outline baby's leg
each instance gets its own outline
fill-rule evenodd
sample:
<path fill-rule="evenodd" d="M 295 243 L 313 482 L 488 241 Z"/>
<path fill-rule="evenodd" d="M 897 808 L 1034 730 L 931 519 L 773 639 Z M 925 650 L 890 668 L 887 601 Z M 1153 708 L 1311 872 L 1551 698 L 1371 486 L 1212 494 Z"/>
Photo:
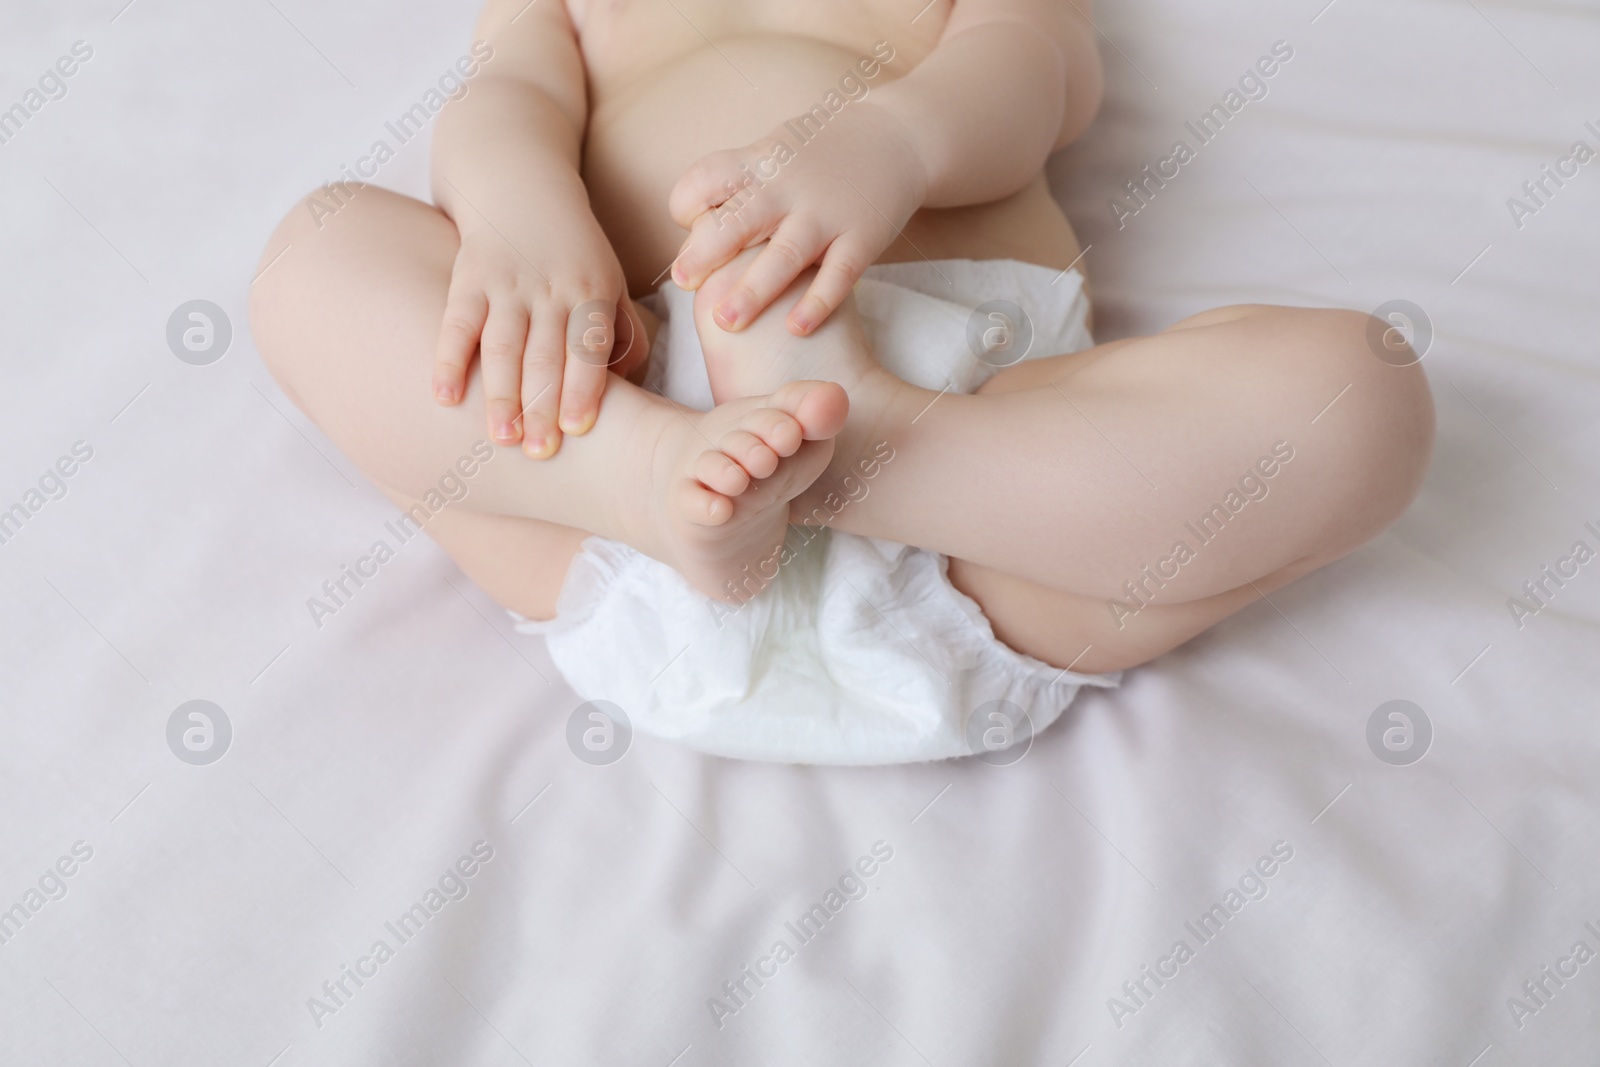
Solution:
<path fill-rule="evenodd" d="M 554 459 L 532 460 L 515 448 L 500 448 L 468 478 L 460 476 L 487 452 L 480 379 L 475 370 L 464 403 L 445 409 L 432 400 L 429 385 L 434 349 L 457 244 L 456 229 L 441 213 L 414 200 L 368 186 L 320 225 L 299 207 L 282 223 L 269 244 L 251 299 L 251 320 L 262 356 L 286 392 L 356 465 L 403 507 L 422 500 L 448 475 L 461 479 L 469 491 L 429 520 L 427 528 L 498 601 L 535 617 L 549 615 L 562 575 L 585 531 L 620 540 L 675 567 L 700 589 L 715 595 L 749 563 L 769 554 L 783 541 L 789 501 L 825 468 L 848 402 L 838 386 L 807 381 L 704 413 L 685 411 L 618 378 L 610 379 L 597 425 L 582 437 L 568 437 Z"/>
<path fill-rule="evenodd" d="M 697 317 L 719 398 L 779 381 L 786 366 L 844 382 L 853 408 L 829 470 L 794 503 L 793 517 L 837 514 L 829 523 L 840 530 L 922 546 L 951 556 L 951 580 L 980 603 L 1004 640 L 1048 662 L 1099 671 L 1134 665 L 1174 647 L 1272 589 L 1353 549 L 1387 527 L 1412 499 L 1426 467 L 1432 439 L 1432 402 L 1419 367 L 1391 367 L 1367 348 L 1367 316 L 1340 311 L 1245 306 L 1208 312 L 1161 333 L 1009 368 L 973 396 L 934 393 L 902 383 L 873 364 L 849 303 L 818 333 L 800 340 L 786 334 L 782 319 L 810 279 L 807 274 L 741 334 L 724 334 L 704 314 L 737 275 L 741 258 L 708 281 L 697 298 Z M 847 475 L 878 440 L 894 450 L 857 499 L 838 507 Z"/>

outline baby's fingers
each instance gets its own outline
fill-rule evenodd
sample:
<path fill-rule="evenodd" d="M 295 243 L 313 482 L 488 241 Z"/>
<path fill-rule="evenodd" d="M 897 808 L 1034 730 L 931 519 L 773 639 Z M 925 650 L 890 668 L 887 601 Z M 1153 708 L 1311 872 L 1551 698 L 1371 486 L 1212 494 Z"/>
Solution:
<path fill-rule="evenodd" d="M 615 323 L 615 335 L 610 372 L 631 381 L 637 381 L 636 376 L 649 359 L 648 338 L 638 311 L 625 293 L 618 302 Z"/>
<path fill-rule="evenodd" d="M 815 277 L 805 294 L 790 311 L 787 322 L 790 331 L 798 336 L 805 336 L 821 325 L 848 297 L 875 256 L 869 249 L 853 243 L 848 236 L 841 236 L 830 246 Z"/>
<path fill-rule="evenodd" d="M 560 447 L 562 433 L 557 424 L 557 410 L 561 399 L 563 370 L 566 363 L 565 346 L 566 316 L 551 306 L 535 311 L 522 364 L 522 409 L 525 426 L 523 441 L 523 452 L 532 458 L 543 459 L 553 456 Z"/>
<path fill-rule="evenodd" d="M 739 280 L 713 308 L 713 319 L 726 330 L 740 329 L 754 319 L 808 267 L 822 254 L 826 242 L 808 232 L 791 218 L 771 238 Z"/>
<path fill-rule="evenodd" d="M 436 349 L 436 359 L 432 379 L 432 391 L 437 402 L 452 406 L 464 396 L 466 379 L 471 359 L 482 333 L 489 307 L 486 295 L 480 289 L 452 286 L 447 301 Z"/>
<path fill-rule="evenodd" d="M 726 264 L 746 248 L 760 240 L 780 220 L 760 210 L 764 206 L 744 200 L 713 208 L 696 219 L 686 242 L 673 264 L 672 278 L 683 289 L 697 289 L 711 273 Z"/>
<path fill-rule="evenodd" d="M 594 300 L 582 303 L 573 309 L 566 326 L 566 358 L 559 401 L 559 427 L 565 434 L 582 435 L 592 427 L 598 413 L 599 401 L 605 385 L 608 368 L 626 353 L 617 345 L 615 328 L 616 306 L 613 301 Z"/>
<path fill-rule="evenodd" d="M 729 199 L 738 187 L 737 183 L 742 176 L 739 166 L 740 161 L 735 152 L 725 151 L 711 154 L 700 159 L 683 174 L 670 192 L 668 204 L 670 216 L 681 226 L 688 230 L 700 215 Z"/>
<path fill-rule="evenodd" d="M 512 301 L 500 300 L 491 304 L 483 331 L 481 345 L 482 376 L 485 390 L 489 432 L 495 443 L 503 445 L 515 444 L 522 436 L 523 422 L 519 400 L 519 385 L 522 374 L 522 360 L 528 334 L 528 315 L 524 307 Z"/>

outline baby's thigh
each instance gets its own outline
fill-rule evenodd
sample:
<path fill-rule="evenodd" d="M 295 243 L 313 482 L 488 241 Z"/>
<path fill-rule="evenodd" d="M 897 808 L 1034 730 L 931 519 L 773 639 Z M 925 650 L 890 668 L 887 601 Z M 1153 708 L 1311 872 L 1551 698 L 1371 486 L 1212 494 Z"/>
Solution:
<path fill-rule="evenodd" d="M 1052 382 L 1059 382 L 1092 363 L 1121 350 L 1140 343 L 1144 338 L 1131 337 L 1107 342 L 1078 352 L 1042 357 L 1015 364 L 996 373 L 976 391 L 985 394 L 1003 393 L 1045 386 Z M 1202 327 L 1222 325 L 1275 309 L 1261 305 L 1234 305 L 1200 312 L 1179 321 L 1161 331 L 1164 335 Z"/>
<path fill-rule="evenodd" d="M 500 605 L 525 617 L 541 621 L 553 619 L 568 569 L 589 534 L 574 528 L 527 518 L 445 507 L 430 518 L 423 530 L 447 553 L 466 576 Z M 384 491 L 403 511 L 417 504 L 400 494 Z"/>
<path fill-rule="evenodd" d="M 1017 365 L 996 375 L 981 394 L 1054 388 L 1109 441 L 1118 437 L 1147 475 L 1150 490 L 1180 501 L 1179 512 L 1207 527 L 1244 507 L 1242 474 L 1254 478 L 1252 501 L 1267 499 L 1267 488 L 1254 476 L 1267 447 L 1289 446 L 1290 475 L 1278 475 L 1270 488 L 1272 504 L 1257 507 L 1246 525 L 1230 526 L 1226 539 L 1199 535 L 1193 522 L 1171 528 L 1174 539 L 1200 560 L 1171 588 L 1148 572 L 1127 574 L 1128 588 L 1143 581 L 1143 594 L 1112 601 L 1053 589 L 955 559 L 950 566 L 951 581 L 982 605 L 999 635 L 1013 647 L 1064 668 L 1081 655 L 1077 669 L 1110 670 L 1146 661 L 1175 647 L 1277 588 L 1351 551 L 1386 529 L 1413 500 L 1429 462 L 1434 420 L 1430 391 L 1419 365 L 1394 365 L 1374 354 L 1370 339 L 1372 320 L 1348 311 L 1237 305 L 1192 316 L 1151 337 L 1131 338 L 1081 352 Z M 1136 490 L 1083 501 L 1086 508 L 1138 509 L 1143 490 L 1131 476 Z M 1152 451 L 1144 442 L 1160 439 L 1169 443 Z"/>
<path fill-rule="evenodd" d="M 300 204 L 283 220 L 269 242 L 251 294 L 251 325 L 262 359 L 286 394 L 367 477 L 384 488 L 414 497 L 422 494 L 488 436 L 484 404 L 476 372 L 466 399 L 451 407 L 441 406 L 431 395 L 431 375 L 458 239 L 454 225 L 439 211 L 418 201 L 374 187 L 359 187 L 336 215 L 314 218 Z"/>
<path fill-rule="evenodd" d="M 1109 600 L 1064 592 L 966 561 L 951 559 L 948 574 L 953 585 L 978 603 L 999 639 L 1012 648 L 1058 667 L 1082 673 L 1097 673 L 1128 669 L 1146 663 L 1192 639 L 1256 601 L 1338 557 L 1342 552 L 1333 551 L 1301 560 L 1237 588 L 1191 601 L 1146 605 L 1130 612 L 1131 599 L 1116 609 Z"/>
<path fill-rule="evenodd" d="M 480 494 L 441 510 L 418 503 L 485 438 L 483 402 L 475 369 L 469 397 L 451 409 L 438 406 L 430 396 L 430 372 L 459 238 L 453 224 L 434 207 L 380 188 L 351 186 L 332 214 L 298 203 L 276 229 L 262 258 L 250 303 L 251 326 L 264 361 L 289 398 L 411 519 L 396 518 L 396 524 L 411 532 L 417 523 L 499 604 L 532 618 L 551 618 L 567 568 L 585 534 L 569 527 L 483 510 Z M 315 194 L 317 203 L 328 204 L 327 195 Z"/>

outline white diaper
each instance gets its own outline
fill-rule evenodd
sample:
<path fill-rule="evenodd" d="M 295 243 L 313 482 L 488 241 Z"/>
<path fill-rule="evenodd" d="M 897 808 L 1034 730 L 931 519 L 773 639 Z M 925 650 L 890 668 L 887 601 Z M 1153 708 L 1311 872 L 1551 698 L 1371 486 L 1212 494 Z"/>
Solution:
<path fill-rule="evenodd" d="M 640 731 L 725 757 L 783 762 L 866 765 L 939 759 L 973 754 L 1003 763 L 1058 717 L 1082 685 L 1114 686 L 1120 676 L 1068 673 L 1001 644 L 976 603 L 950 585 L 945 555 L 827 529 L 791 527 L 788 543 L 793 552 L 767 590 L 742 605 L 724 605 L 693 590 L 674 570 L 620 543 L 591 536 L 572 563 L 551 622 L 518 619 L 517 630 L 546 637 L 553 662 L 583 699 L 610 701 Z M 942 260 L 873 266 L 854 294 L 879 361 L 899 377 L 928 389 L 970 393 L 1005 364 L 1089 348 L 1083 277 L 1014 261 Z M 645 385 L 697 410 L 711 408 L 711 393 L 692 318 L 692 296 L 669 282 L 645 301 L 662 319 Z M 979 359 L 985 332 L 1009 345 Z"/>

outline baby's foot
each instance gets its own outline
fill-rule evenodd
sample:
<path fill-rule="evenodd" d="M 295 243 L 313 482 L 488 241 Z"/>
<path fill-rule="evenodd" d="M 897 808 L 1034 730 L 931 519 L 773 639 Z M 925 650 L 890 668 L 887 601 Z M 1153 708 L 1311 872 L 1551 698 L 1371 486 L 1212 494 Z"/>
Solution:
<path fill-rule="evenodd" d="M 672 420 L 658 442 L 655 459 L 659 554 L 700 592 L 723 600 L 745 600 L 761 590 L 776 573 L 777 556 L 786 536 L 790 501 L 805 490 L 827 467 L 835 449 L 833 439 L 845 424 L 850 402 L 840 385 L 819 381 L 793 381 L 767 396 L 749 397 L 725 403 L 706 413 L 683 411 L 683 418 Z"/>
<path fill-rule="evenodd" d="M 852 490 L 863 469 L 877 471 L 877 462 L 894 447 L 889 428 L 907 403 L 926 404 L 910 396 L 916 391 L 877 363 L 853 299 L 848 299 L 819 327 L 803 338 L 791 335 L 784 320 L 789 309 L 807 289 L 815 272 L 807 271 L 756 320 L 737 332 L 723 330 L 713 313 L 760 248 L 745 251 L 730 264 L 713 273 L 695 294 L 694 315 L 714 399 L 721 403 L 738 397 L 768 393 L 796 379 L 821 379 L 839 383 L 849 395 L 849 421 L 836 437 L 832 462 L 791 508 L 791 522 L 811 524 L 834 512 L 824 504 Z"/>
<path fill-rule="evenodd" d="M 811 379 L 838 382 L 854 400 L 864 380 L 885 373 L 874 358 L 853 299 L 849 300 L 807 337 L 795 337 L 787 328 L 784 316 L 809 285 L 815 272 L 807 271 L 761 315 L 738 332 L 729 332 L 719 325 L 713 312 L 742 276 L 743 271 L 761 250 L 752 247 L 710 276 L 695 294 L 694 315 L 714 399 L 719 403 L 747 396 L 768 394 L 789 381 Z"/>

